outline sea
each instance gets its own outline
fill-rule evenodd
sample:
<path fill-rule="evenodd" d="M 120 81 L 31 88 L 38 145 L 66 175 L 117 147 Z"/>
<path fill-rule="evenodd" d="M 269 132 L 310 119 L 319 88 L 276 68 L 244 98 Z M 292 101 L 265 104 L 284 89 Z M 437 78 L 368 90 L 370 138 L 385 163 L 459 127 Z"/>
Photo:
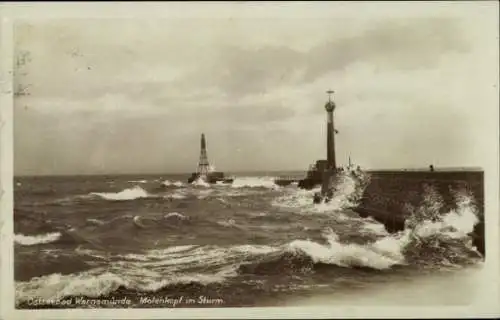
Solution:
<path fill-rule="evenodd" d="M 304 178 L 305 172 L 279 173 L 235 173 L 233 184 L 186 183 L 189 175 L 131 175 L 14 177 L 14 266 L 16 308 L 25 309 L 55 308 L 211 308 L 353 304 L 384 305 L 461 305 L 470 303 L 477 295 L 474 290 L 475 276 L 482 268 L 484 259 L 472 244 L 468 234 L 477 222 L 478 209 L 466 194 L 456 198 L 458 208 L 445 214 L 437 221 L 421 221 L 397 233 L 388 233 L 382 224 L 369 217 L 362 218 L 353 210 L 363 195 L 365 177 L 356 179 L 346 173 L 340 180 L 332 202 L 313 205 L 313 194 L 319 190 L 301 190 L 294 184 L 283 187 L 274 184 L 274 178 L 282 175 Z M 434 194 L 431 201 L 425 201 L 415 212 L 425 212 L 441 206 Z"/>

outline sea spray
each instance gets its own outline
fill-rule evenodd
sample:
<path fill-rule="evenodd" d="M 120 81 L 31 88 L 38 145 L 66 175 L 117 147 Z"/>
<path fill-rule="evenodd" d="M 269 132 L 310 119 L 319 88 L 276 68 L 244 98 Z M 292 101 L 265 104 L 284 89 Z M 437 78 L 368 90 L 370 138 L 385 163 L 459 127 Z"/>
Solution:
<path fill-rule="evenodd" d="M 38 210 L 49 212 L 44 224 L 25 217 L 22 207 L 16 211 L 17 234 L 40 235 L 54 229 L 51 225 L 63 221 L 77 228 L 82 238 L 106 243 L 106 247 L 89 246 L 87 240 L 69 241 L 60 239 L 35 247 L 16 245 L 16 272 L 25 272 L 24 277 L 16 280 L 16 296 L 22 308 L 30 308 L 24 304 L 30 297 L 78 297 L 101 299 L 155 295 L 168 296 L 195 295 L 214 296 L 222 294 L 230 306 L 251 305 L 254 301 L 238 299 L 264 299 L 277 289 L 299 295 L 315 293 L 310 289 L 320 285 L 333 292 L 352 290 L 351 283 L 366 283 L 382 281 L 389 283 L 403 273 L 410 275 L 419 273 L 421 268 L 440 268 L 460 267 L 477 261 L 467 235 L 479 214 L 471 198 L 457 194 L 457 207 L 433 216 L 430 212 L 436 212 L 436 196 L 431 196 L 413 210 L 435 218 L 417 220 L 403 231 L 395 234 L 384 232 L 383 225 L 369 218 L 363 218 L 349 209 L 363 191 L 362 179 L 342 180 L 332 203 L 314 205 L 311 198 L 317 190 L 303 190 L 291 186 L 279 188 L 263 186 L 273 179 L 255 177 L 265 182 L 233 188 L 230 184 L 201 188 L 185 183 L 183 187 L 145 192 L 152 201 L 128 201 L 117 204 L 110 203 L 95 195 L 75 199 L 76 195 L 87 195 L 89 191 L 108 191 L 100 189 L 104 183 L 93 184 L 85 182 L 69 187 L 68 194 L 46 195 L 24 200 L 17 205 L 40 199 Z M 38 260 L 45 266 L 32 276 L 23 270 Z M 72 197 L 64 207 L 51 204 L 55 197 Z M 117 191 L 125 188 L 130 177 L 116 180 Z M 222 227 L 217 222 L 230 221 L 237 220 L 237 227 Z M 148 228 L 137 228 L 132 226 L 135 215 Z M 163 198 L 173 194 L 186 195 L 182 201 Z M 57 250 L 48 260 L 44 251 Z M 49 203 L 52 208 L 41 208 Z"/>
<path fill-rule="evenodd" d="M 42 244 L 48 243 L 56 241 L 61 237 L 61 233 L 57 232 L 43 234 L 31 236 L 20 234 L 16 234 L 14 235 L 14 239 L 15 243 L 25 246 L 29 246 L 33 245 Z"/>
<path fill-rule="evenodd" d="M 482 257 L 472 245 L 470 235 L 478 221 L 477 215 L 479 214 L 474 202 L 472 195 L 462 191 L 454 191 L 456 208 L 441 214 L 444 203 L 442 198 L 433 187 L 426 187 L 420 207 L 407 206 L 411 213 L 406 223 L 404 230 L 390 237 L 395 239 L 399 244 L 401 251 L 409 261 L 423 265 L 435 266 L 440 265 L 453 265 L 473 263 Z"/>
<path fill-rule="evenodd" d="M 382 239 L 371 244 L 361 245 L 349 243 L 347 244 L 340 243 L 338 235 L 332 229 L 328 228 L 322 233 L 327 241 L 327 245 L 323 245 L 316 242 L 305 240 L 295 240 L 287 245 L 287 251 L 298 252 L 305 254 L 312 259 L 314 263 L 320 263 L 332 264 L 344 267 L 369 267 L 375 269 L 386 269 L 396 264 L 403 263 L 404 258 L 400 253 L 397 247 L 387 245 L 387 240 Z"/>
<path fill-rule="evenodd" d="M 199 177 L 191 183 L 191 185 L 199 187 L 206 187 L 206 188 L 210 187 L 210 184 L 201 176 Z"/>
<path fill-rule="evenodd" d="M 162 182 L 162 185 L 168 187 L 172 187 L 170 186 L 177 187 L 183 187 L 184 185 L 184 183 L 180 181 L 175 181 L 173 182 L 169 180 L 166 180 Z"/>
<path fill-rule="evenodd" d="M 314 194 L 321 191 L 320 185 L 311 190 L 297 189 L 290 189 L 283 196 L 279 197 L 272 202 L 274 206 L 293 210 L 305 214 L 319 213 L 324 214 L 331 214 L 333 213 L 337 215 L 339 211 L 351 208 L 356 207 L 361 199 L 368 180 L 368 176 L 356 177 L 349 173 L 345 172 L 338 176 L 333 197 L 328 203 L 313 204 L 313 198 Z"/>
<path fill-rule="evenodd" d="M 95 195 L 107 200 L 120 201 L 133 200 L 141 198 L 145 198 L 149 197 L 149 195 L 144 189 L 139 186 L 135 186 L 135 187 L 122 190 L 122 191 L 114 193 L 113 192 L 105 193 L 93 192 L 90 194 Z"/>
<path fill-rule="evenodd" d="M 276 189 L 280 189 L 280 187 L 274 183 L 274 178 L 272 177 L 236 177 L 231 185 L 234 188 L 261 188 Z"/>

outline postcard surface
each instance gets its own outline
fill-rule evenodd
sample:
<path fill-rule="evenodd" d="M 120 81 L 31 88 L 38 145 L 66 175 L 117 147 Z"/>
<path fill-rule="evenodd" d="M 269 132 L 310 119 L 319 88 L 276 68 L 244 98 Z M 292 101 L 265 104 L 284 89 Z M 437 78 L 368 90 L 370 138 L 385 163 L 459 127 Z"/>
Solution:
<path fill-rule="evenodd" d="M 0 7 L 2 64 L 1 153 L 2 317 L 6 319 L 31 318 L 303 318 L 493 316 L 499 313 L 498 206 L 498 3 L 480 1 L 472 3 L 318 3 L 153 3 L 4 4 Z"/>

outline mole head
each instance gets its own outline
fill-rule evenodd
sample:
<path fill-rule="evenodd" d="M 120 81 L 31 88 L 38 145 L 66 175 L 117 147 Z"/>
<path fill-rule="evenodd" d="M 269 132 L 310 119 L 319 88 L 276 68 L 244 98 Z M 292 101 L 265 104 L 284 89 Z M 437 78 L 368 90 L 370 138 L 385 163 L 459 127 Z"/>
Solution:
<path fill-rule="evenodd" d="M 336 106 L 334 102 L 333 101 L 329 101 L 325 104 L 325 108 L 327 112 L 333 112 Z"/>

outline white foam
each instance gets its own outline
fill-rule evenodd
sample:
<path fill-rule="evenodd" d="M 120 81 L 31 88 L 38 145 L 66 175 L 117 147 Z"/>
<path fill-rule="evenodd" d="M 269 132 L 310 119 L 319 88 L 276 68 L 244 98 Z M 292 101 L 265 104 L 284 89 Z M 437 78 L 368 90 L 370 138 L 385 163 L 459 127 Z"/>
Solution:
<path fill-rule="evenodd" d="M 181 246 L 149 251 L 144 254 L 128 254 L 120 257 L 127 260 L 113 263 L 105 268 L 98 268 L 87 271 L 69 275 L 54 274 L 34 278 L 26 282 L 16 282 L 16 296 L 18 301 L 25 301 L 31 298 L 40 298 L 45 300 L 62 298 L 70 295 L 95 297 L 107 294 L 115 290 L 120 286 L 135 290 L 148 291 L 155 291 L 167 285 L 195 282 L 205 284 L 224 281 L 228 277 L 236 276 L 235 267 L 231 265 L 220 268 L 216 273 L 203 273 L 183 272 L 183 269 L 198 265 L 203 266 L 211 265 L 216 266 L 227 256 L 228 250 L 224 248 L 199 247 L 190 245 L 191 246 Z"/>
<path fill-rule="evenodd" d="M 174 192 L 164 196 L 163 198 L 168 199 L 176 199 L 178 200 L 187 198 L 187 195 L 181 190 L 177 190 Z"/>
<path fill-rule="evenodd" d="M 186 245 L 182 246 L 176 246 L 163 249 L 156 249 L 148 251 L 150 253 L 155 256 L 162 256 L 160 257 L 173 253 L 184 252 L 197 247 L 199 247 L 195 245 Z"/>
<path fill-rule="evenodd" d="M 386 269 L 396 264 L 400 264 L 404 262 L 404 256 L 400 254 L 399 247 L 388 246 L 383 239 L 381 244 L 378 241 L 372 244 L 363 245 L 353 244 L 343 244 L 339 242 L 336 234 L 329 230 L 325 235 L 326 240 L 329 241 L 327 245 L 320 244 L 309 240 L 296 240 L 286 245 L 286 251 L 293 252 L 301 252 L 306 254 L 316 263 L 320 262 L 322 263 L 333 264 L 344 267 L 360 267 L 364 266 L 376 269 Z"/>
<path fill-rule="evenodd" d="M 414 243 L 419 243 L 427 238 L 435 236 L 442 239 L 447 238 L 469 240 L 463 243 L 472 249 L 470 241 L 469 233 L 473 231 L 475 225 L 478 221 L 477 216 L 478 212 L 471 195 L 459 193 L 455 196 L 458 209 L 450 211 L 443 215 L 438 214 L 443 202 L 440 196 L 432 188 L 428 188 L 424 194 L 423 204 L 413 211 L 412 215 L 409 219 L 405 230 L 398 233 L 386 236 L 375 243 L 374 247 L 385 251 L 389 251 L 396 255 L 401 256 L 403 251 Z M 437 220 L 432 222 L 429 218 L 429 216 Z M 446 257 L 443 257 L 443 263 L 446 263 Z"/>
<path fill-rule="evenodd" d="M 122 190 L 122 191 L 115 193 L 100 193 L 94 192 L 90 194 L 95 195 L 107 200 L 120 201 L 133 200 L 141 198 L 145 198 L 149 197 L 149 194 L 143 189 L 139 186 L 135 186 L 135 187 Z"/>
<path fill-rule="evenodd" d="M 237 252 L 249 255 L 263 255 L 276 252 L 280 250 L 279 248 L 271 246 L 263 245 L 239 245 L 241 246 L 236 246 L 231 248 L 231 250 Z"/>
<path fill-rule="evenodd" d="M 231 186 L 234 188 L 261 188 L 280 189 L 280 187 L 274 183 L 274 177 L 270 177 L 264 176 L 266 177 L 235 177 Z"/>
<path fill-rule="evenodd" d="M 194 185 L 192 186 L 205 187 L 210 187 L 210 185 L 203 176 L 201 176 L 190 184 Z"/>
<path fill-rule="evenodd" d="M 423 201 L 421 206 L 416 209 L 410 207 L 411 216 L 408 220 L 407 227 L 411 232 L 411 234 L 423 238 L 438 234 L 445 235 L 452 238 L 463 238 L 473 231 L 475 225 L 479 222 L 478 215 L 478 211 L 471 195 L 464 192 L 455 192 L 455 198 L 457 209 L 452 210 L 442 216 L 439 212 L 443 205 L 443 199 L 437 194 L 433 188 L 427 188 Z"/>
<path fill-rule="evenodd" d="M 207 189 L 205 190 L 198 190 L 197 193 L 198 194 L 197 197 L 199 199 L 204 199 L 208 197 L 208 196 L 214 192 L 214 189 Z"/>
<path fill-rule="evenodd" d="M 184 186 L 184 183 L 180 181 L 170 182 L 172 181 L 166 180 L 161 183 L 165 186 L 171 186 L 180 187 Z"/>
<path fill-rule="evenodd" d="M 102 224 L 106 223 L 98 219 L 89 218 L 88 220 L 87 218 L 87 221 L 93 224 L 100 225 L 104 225 Z"/>
<path fill-rule="evenodd" d="M 66 296 L 73 295 L 85 295 L 91 297 L 97 297 L 102 294 L 108 293 L 116 289 L 121 285 L 129 284 L 117 275 L 108 272 L 96 275 L 89 272 L 85 272 L 74 275 L 69 275 L 53 274 L 41 277 L 34 278 L 27 282 L 16 282 L 16 298 L 20 301 L 25 301 L 31 298 L 38 298 L 46 300 L 53 300 L 60 299 Z"/>
<path fill-rule="evenodd" d="M 166 219 L 173 218 L 175 218 L 179 219 L 184 220 L 189 218 L 183 215 L 183 214 L 176 212 L 171 212 L 167 214 L 163 217 Z"/>
<path fill-rule="evenodd" d="M 375 221 L 366 221 L 362 226 L 362 230 L 368 231 L 369 233 L 373 233 L 377 235 L 387 235 L 388 233 L 384 225 Z"/>
<path fill-rule="evenodd" d="M 288 190 L 288 193 L 276 199 L 273 203 L 274 206 L 295 210 L 298 210 L 300 213 L 309 214 L 313 213 L 328 214 L 335 212 L 337 216 L 339 211 L 357 206 L 361 197 L 365 187 L 365 184 L 362 180 L 361 183 L 350 175 L 346 173 L 340 175 L 336 185 L 336 190 L 334 193 L 333 197 L 329 202 L 325 203 L 313 204 L 313 198 L 314 194 L 321 191 L 321 187 L 319 186 L 311 190 L 294 189 Z"/>
<path fill-rule="evenodd" d="M 216 223 L 218 224 L 225 227 L 232 227 L 236 226 L 236 221 L 233 219 L 227 219 L 229 220 L 219 221 Z"/>
<path fill-rule="evenodd" d="M 143 224 L 142 224 L 141 220 L 141 216 L 134 216 L 133 219 L 134 224 L 139 227 L 141 228 L 145 228 L 147 227 Z"/>
<path fill-rule="evenodd" d="M 14 241 L 19 244 L 25 246 L 29 246 L 39 244 L 43 244 L 52 242 L 56 241 L 61 237 L 61 233 L 57 232 L 53 232 L 53 233 L 42 234 L 33 236 L 28 236 L 21 234 L 16 234 L 14 237 Z"/>

